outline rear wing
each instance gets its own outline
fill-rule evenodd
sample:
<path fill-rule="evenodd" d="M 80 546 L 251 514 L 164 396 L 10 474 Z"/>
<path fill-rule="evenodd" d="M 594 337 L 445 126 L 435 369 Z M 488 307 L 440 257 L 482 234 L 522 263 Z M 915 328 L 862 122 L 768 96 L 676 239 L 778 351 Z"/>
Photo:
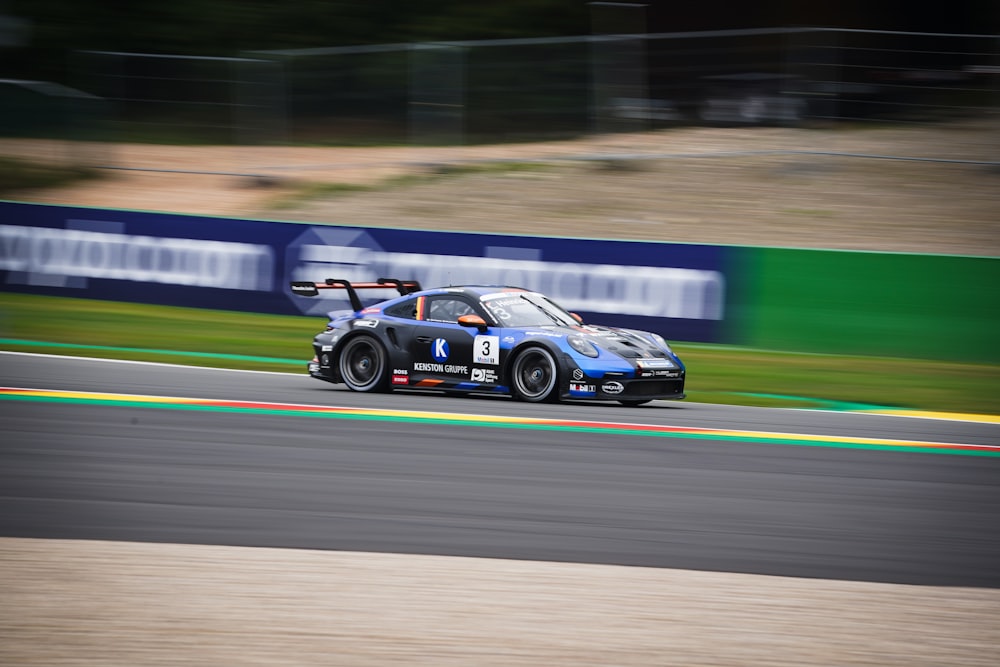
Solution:
<path fill-rule="evenodd" d="M 322 283 L 291 281 L 290 286 L 293 293 L 302 296 L 312 297 L 318 295 L 320 289 L 346 289 L 353 310 L 358 311 L 365 307 L 357 293 L 357 289 L 380 289 L 395 288 L 401 296 L 422 290 L 420 283 L 414 280 L 402 280 L 391 278 L 378 278 L 376 282 L 359 282 L 353 283 L 348 280 L 328 278 Z"/>

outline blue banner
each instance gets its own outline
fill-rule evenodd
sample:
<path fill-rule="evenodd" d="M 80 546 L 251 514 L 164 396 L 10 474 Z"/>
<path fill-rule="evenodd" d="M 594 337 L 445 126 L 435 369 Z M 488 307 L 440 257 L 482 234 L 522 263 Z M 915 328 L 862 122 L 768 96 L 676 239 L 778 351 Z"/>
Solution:
<path fill-rule="evenodd" d="M 321 281 L 329 277 L 365 282 L 384 277 L 418 280 L 425 287 L 467 284 L 513 285 L 538 290 L 593 323 L 641 328 L 658 332 L 673 340 L 731 342 L 738 296 L 732 287 L 741 281 L 736 274 L 740 248 L 735 247 L 335 226 L 0 202 L 0 282 L 5 290 L 25 293 L 269 313 L 319 315 L 349 306 L 339 295 L 308 299 L 290 293 L 289 281 Z M 392 296 L 394 292 L 364 294 L 374 300 Z"/>

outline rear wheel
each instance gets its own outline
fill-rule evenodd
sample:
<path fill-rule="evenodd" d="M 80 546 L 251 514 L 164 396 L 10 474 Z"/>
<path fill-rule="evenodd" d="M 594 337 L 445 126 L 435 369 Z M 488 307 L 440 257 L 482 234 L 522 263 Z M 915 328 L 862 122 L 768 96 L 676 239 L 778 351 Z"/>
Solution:
<path fill-rule="evenodd" d="M 389 390 L 389 376 L 387 370 L 387 354 L 380 342 L 368 335 L 353 338 L 344 344 L 339 356 L 339 371 L 342 379 L 349 389 L 360 392 L 383 392 Z"/>
<path fill-rule="evenodd" d="M 512 389 L 515 397 L 529 402 L 543 402 L 557 400 L 558 375 L 557 366 L 552 354 L 543 348 L 533 347 L 525 350 L 518 354 L 513 363 L 512 370 Z"/>

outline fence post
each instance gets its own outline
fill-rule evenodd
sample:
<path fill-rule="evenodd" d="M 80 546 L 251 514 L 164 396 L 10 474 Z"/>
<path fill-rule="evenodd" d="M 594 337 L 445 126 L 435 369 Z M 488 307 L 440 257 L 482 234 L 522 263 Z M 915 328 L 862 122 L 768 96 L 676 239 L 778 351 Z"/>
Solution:
<path fill-rule="evenodd" d="M 624 131 L 643 131 L 649 129 L 651 116 L 645 49 L 647 4 L 616 2 L 590 2 L 592 29 L 590 54 L 592 78 L 591 132 L 597 134 Z"/>
<path fill-rule="evenodd" d="M 992 104 L 992 111 L 991 115 L 995 123 L 1000 126 L 1000 34 L 994 38 L 992 83 L 993 83 Z M 996 162 L 1000 162 L 1000 127 L 993 131 L 993 155 L 992 159 Z"/>
<path fill-rule="evenodd" d="M 465 142 L 465 47 L 441 43 L 421 43 L 412 45 L 410 49 L 410 70 L 408 124 L 411 144 L 461 145 Z"/>

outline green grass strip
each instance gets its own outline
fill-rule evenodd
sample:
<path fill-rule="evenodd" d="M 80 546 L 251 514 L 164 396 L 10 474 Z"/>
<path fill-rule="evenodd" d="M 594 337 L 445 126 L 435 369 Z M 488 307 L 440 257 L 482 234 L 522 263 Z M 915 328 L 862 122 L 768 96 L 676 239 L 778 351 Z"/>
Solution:
<path fill-rule="evenodd" d="M 816 403 L 818 407 L 825 410 L 840 411 L 857 411 L 882 410 L 895 409 L 891 406 L 877 405 L 871 404 L 810 397 L 794 396 L 756 392 L 730 392 L 736 395 L 795 402 L 810 401 Z"/>
<path fill-rule="evenodd" d="M 112 352 L 122 352 L 144 354 L 229 360 L 288 365 L 304 367 L 304 361 L 300 359 L 294 360 L 269 357 L 220 353 L 198 352 L 137 348 L 127 347 L 62 343 L 0 338 L 0 346 L 16 346 L 70 349 Z"/>

